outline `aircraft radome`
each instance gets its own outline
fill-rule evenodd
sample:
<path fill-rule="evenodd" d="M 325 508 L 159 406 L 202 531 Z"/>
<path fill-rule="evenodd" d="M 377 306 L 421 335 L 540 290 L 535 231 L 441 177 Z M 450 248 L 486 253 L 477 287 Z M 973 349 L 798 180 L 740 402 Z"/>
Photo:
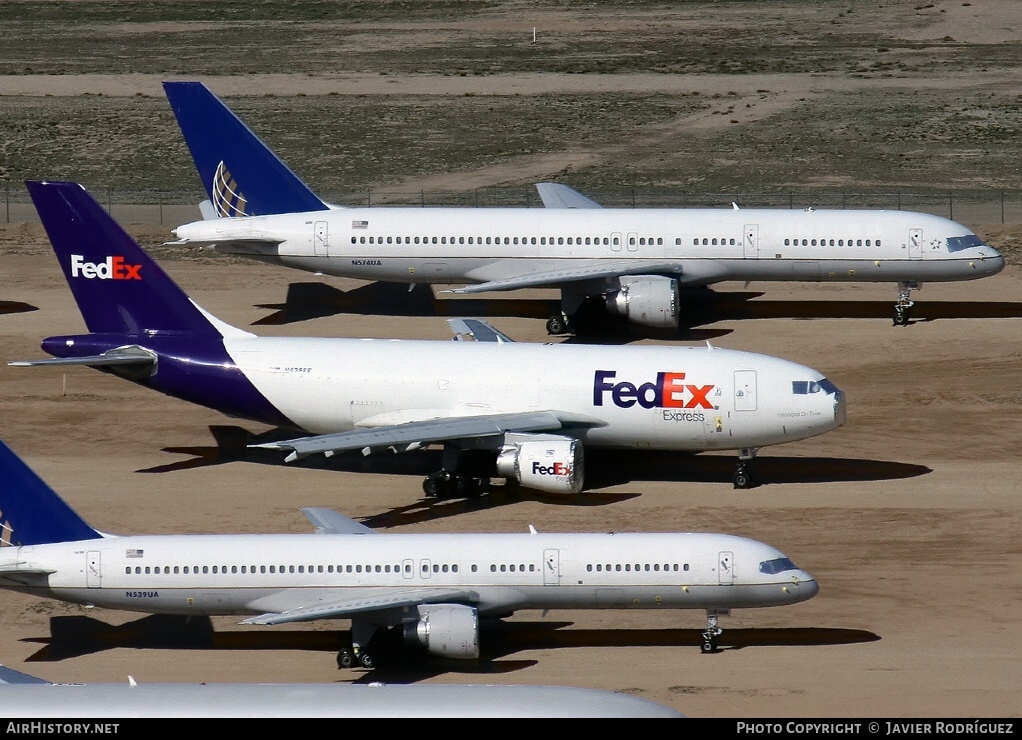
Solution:
<path fill-rule="evenodd" d="M 453 292 L 471 293 L 543 287 L 561 290 L 561 309 L 547 321 L 550 334 L 568 333 L 587 296 L 603 302 L 608 312 L 645 327 L 677 328 L 681 311 L 680 290 L 731 281 L 887 282 L 899 285 L 894 324 L 908 324 L 911 292 L 926 282 L 962 281 L 993 275 L 1004 267 L 1003 257 L 965 226 L 935 215 L 897 210 L 605 208 L 564 185 L 544 182 L 538 186 L 547 208 L 341 207 L 323 202 L 205 86 L 198 82 L 164 82 L 165 89 L 210 200 L 204 209 L 205 220 L 180 226 L 174 232 L 180 244 L 212 245 L 218 251 L 318 273 L 369 280 L 430 284 L 470 284 Z"/>
<path fill-rule="evenodd" d="M 577 687 L 529 685 L 387 684 L 284 684 L 162 683 L 140 684 L 130 678 L 124 683 L 52 683 L 0 665 L 0 713 L 16 725 L 19 717 L 100 718 L 300 718 L 327 717 L 368 719 L 379 718 L 679 718 L 685 716 L 667 706 L 623 693 Z"/>
<path fill-rule="evenodd" d="M 722 533 L 539 533 L 532 527 L 521 533 L 445 534 L 380 533 L 328 509 L 302 509 L 316 528 L 316 534 L 108 535 L 93 529 L 4 444 L 0 442 L 0 505 L 5 521 L 0 558 L 0 586 L 40 597 L 135 612 L 188 615 L 250 615 L 242 624 L 272 625 L 326 619 L 351 619 L 352 646 L 339 649 L 338 666 L 375 666 L 374 652 L 394 639 L 438 657 L 470 660 L 479 658 L 479 619 L 504 617 L 520 610 L 593 609 L 697 609 L 707 613 L 702 652 L 717 652 L 719 634 L 718 618 L 734 609 L 792 605 L 815 596 L 819 588 L 815 580 L 780 551 L 762 542 Z"/>
<path fill-rule="evenodd" d="M 601 346 L 515 343 L 479 321 L 459 321 L 485 341 L 434 341 L 326 338 L 260 337 L 223 323 L 196 305 L 78 183 L 28 182 L 30 192 L 90 334 L 45 338 L 41 347 L 57 358 L 13 363 L 17 365 L 84 365 L 96 367 L 161 392 L 229 414 L 315 435 L 259 445 L 289 451 L 288 460 L 343 451 L 404 451 L 430 444 L 444 444 L 443 468 L 427 477 L 423 488 L 428 495 L 476 495 L 491 478 L 503 478 L 546 493 L 579 493 L 584 485 L 584 447 L 691 451 L 739 450 L 733 485 L 741 489 L 753 484 L 750 463 L 758 448 L 811 437 L 839 427 L 846 420 L 844 394 L 815 369 L 770 356 L 704 346 Z"/>

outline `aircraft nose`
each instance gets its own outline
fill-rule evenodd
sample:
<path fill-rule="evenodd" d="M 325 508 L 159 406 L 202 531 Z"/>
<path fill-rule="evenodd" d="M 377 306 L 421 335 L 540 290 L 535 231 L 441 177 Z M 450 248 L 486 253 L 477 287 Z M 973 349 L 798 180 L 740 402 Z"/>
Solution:
<path fill-rule="evenodd" d="M 973 262 L 973 266 L 980 270 L 983 274 L 990 275 L 999 273 L 1005 267 L 1005 261 L 1003 256 L 998 252 L 990 247 L 981 252 L 980 256 Z"/>
<path fill-rule="evenodd" d="M 796 577 L 793 586 L 789 587 L 789 592 L 799 601 L 804 601 L 814 597 L 819 591 L 819 586 L 816 580 L 809 574 L 803 571 L 800 577 Z"/>

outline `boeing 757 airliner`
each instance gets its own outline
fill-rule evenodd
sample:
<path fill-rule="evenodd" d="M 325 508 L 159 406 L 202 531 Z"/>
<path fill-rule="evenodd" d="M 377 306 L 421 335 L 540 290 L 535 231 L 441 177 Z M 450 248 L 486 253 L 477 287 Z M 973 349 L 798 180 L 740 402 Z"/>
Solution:
<path fill-rule="evenodd" d="M 461 660 L 479 657 L 479 618 L 505 616 L 519 610 L 582 609 L 699 609 L 707 613 L 702 652 L 716 652 L 719 633 L 718 618 L 732 609 L 789 605 L 809 599 L 819 591 L 814 578 L 773 547 L 741 536 L 705 533 L 539 533 L 465 534 L 382 534 L 328 509 L 302 509 L 316 527 L 316 534 L 186 535 L 111 536 L 93 529 L 4 444 L 0 442 L 0 506 L 4 519 L 0 557 L 0 587 L 63 601 L 146 613 L 212 615 L 251 615 L 242 623 L 269 625 L 325 619 L 351 619 L 352 646 L 339 650 L 338 666 L 373 667 L 371 638 L 390 627 L 400 631 L 406 644 L 423 648 L 431 655 Z"/>
<path fill-rule="evenodd" d="M 164 87 L 210 200 L 206 220 L 183 225 L 174 230 L 180 244 L 212 245 L 218 251 L 313 272 L 368 280 L 431 284 L 469 284 L 452 292 L 471 293 L 541 287 L 561 289 L 561 308 L 546 323 L 550 334 L 565 334 L 586 296 L 600 297 L 610 313 L 642 326 L 669 328 L 679 326 L 681 289 L 732 281 L 897 282 L 896 324 L 908 324 L 911 292 L 925 282 L 969 280 L 995 274 L 1005 266 L 1002 256 L 968 228 L 945 218 L 917 212 L 872 210 L 700 209 L 608 209 L 563 185 L 544 183 L 539 186 L 546 208 L 475 208 L 341 207 L 322 201 L 239 119 L 200 82 L 165 82 Z"/>
<path fill-rule="evenodd" d="M 839 427 L 845 420 L 844 395 L 817 370 L 773 357 L 706 346 L 599 346 L 515 343 L 477 321 L 480 341 L 429 341 L 279 337 L 259 337 L 216 319 L 193 302 L 79 184 L 31 182 L 27 185 L 90 334 L 45 338 L 42 348 L 57 358 L 11 364 L 95 366 L 153 389 L 236 416 L 317 435 L 265 445 L 290 452 L 289 459 L 350 450 L 403 451 L 434 443 L 445 445 L 443 468 L 428 477 L 423 487 L 428 495 L 474 495 L 489 478 L 506 478 L 548 493 L 577 493 L 583 489 L 583 446 L 693 451 L 739 450 L 733 484 L 741 489 L 753 484 L 748 464 L 759 447 L 807 438 Z"/>

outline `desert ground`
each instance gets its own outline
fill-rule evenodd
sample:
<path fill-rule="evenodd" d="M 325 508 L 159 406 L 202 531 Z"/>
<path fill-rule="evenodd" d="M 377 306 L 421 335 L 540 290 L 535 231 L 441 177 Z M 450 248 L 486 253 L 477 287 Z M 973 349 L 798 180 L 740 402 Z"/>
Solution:
<path fill-rule="evenodd" d="M 757 489 L 731 488 L 732 455 L 612 454 L 589 457 L 587 492 L 559 500 L 501 487 L 477 500 L 426 501 L 420 491 L 431 453 L 284 464 L 273 456 L 244 452 L 243 440 L 268 429 L 177 401 L 94 371 L 7 367 L 9 361 L 41 356 L 40 339 L 85 329 L 39 226 L 21 215 L 0 229 L 0 436 L 98 529 L 113 533 L 311 532 L 300 507 L 327 506 L 384 531 L 654 531 L 722 531 L 764 540 L 819 579 L 820 595 L 792 608 L 741 611 L 726 619 L 719 654 L 699 654 L 703 614 L 675 611 L 521 612 L 484 632 L 479 665 L 434 662 L 364 671 L 337 671 L 333 652 L 344 621 L 284 627 L 242 627 L 229 617 L 187 624 L 0 593 L 0 663 L 55 681 L 316 682 L 354 681 L 566 684 L 626 692 L 675 707 L 691 717 L 1018 717 L 1022 650 L 1019 595 L 1022 590 L 1022 486 L 1019 473 L 1022 270 L 1018 223 L 962 219 L 1010 257 L 1004 272 L 981 281 L 923 286 L 910 327 L 891 326 L 894 285 L 766 284 L 714 286 L 726 309 L 667 338 L 632 333 L 593 341 L 702 343 L 783 356 L 819 369 L 848 395 L 848 423 L 836 432 L 760 452 Z M 186 1 L 179 17 L 141 17 L 142 2 L 25 3 L 5 5 L 11 41 L 0 52 L 0 178 L 59 177 L 105 186 L 201 193 L 158 84 L 169 77 L 202 79 L 237 108 L 303 177 L 324 193 L 523 187 L 540 179 L 560 179 L 588 192 L 621 187 L 730 189 L 851 188 L 884 189 L 1017 188 L 1020 115 L 1017 31 L 1022 13 L 1017 3 L 677 3 L 651 9 L 629 4 L 521 3 L 427 3 L 415 18 L 320 18 L 303 31 L 275 17 L 232 22 L 236 35 Z M 164 248 L 170 225 L 135 223 L 128 226 L 197 302 L 216 316 L 260 334 L 448 338 L 447 316 L 481 315 L 519 341 L 548 341 L 542 325 L 550 292 L 421 301 L 389 288 Z M 67 5 L 78 7 L 82 44 L 55 57 L 53 40 L 73 36 Z M 540 57 L 526 51 L 534 26 L 553 37 Z M 727 32 L 749 35 L 718 59 L 712 45 L 735 41 Z M 331 3 L 295 3 L 299 13 L 331 7 Z M 295 37 L 310 42 L 302 56 L 287 44 Z M 258 31 L 272 28 L 279 56 Z"/>

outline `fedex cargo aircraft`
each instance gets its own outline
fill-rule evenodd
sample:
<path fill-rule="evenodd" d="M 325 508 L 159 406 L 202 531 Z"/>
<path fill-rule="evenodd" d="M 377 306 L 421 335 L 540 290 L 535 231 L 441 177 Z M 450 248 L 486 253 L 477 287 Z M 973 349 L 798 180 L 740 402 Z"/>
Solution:
<path fill-rule="evenodd" d="M 443 468 L 428 476 L 423 487 L 428 495 L 475 495 L 490 478 L 503 478 L 548 493 L 578 493 L 584 485 L 584 447 L 693 451 L 739 450 L 734 482 L 739 489 L 753 485 L 749 463 L 758 448 L 811 437 L 839 427 L 846 419 L 844 394 L 817 370 L 779 358 L 709 346 L 599 346 L 514 343 L 481 322 L 465 321 L 481 341 L 429 341 L 257 336 L 229 325 L 197 306 L 77 183 L 28 182 L 29 190 L 89 331 L 85 334 L 45 338 L 41 346 L 56 359 L 11 363 L 19 365 L 88 365 L 154 389 L 231 415 L 311 434 L 265 445 L 290 452 L 288 459 L 347 451 L 404 451 L 430 444 L 444 444 Z"/>
<path fill-rule="evenodd" d="M 180 244 L 210 245 L 222 252 L 327 275 L 415 284 L 469 284 L 452 292 L 471 293 L 543 287 L 561 290 L 561 309 L 546 322 L 549 334 L 570 333 L 573 319 L 588 296 L 603 302 L 608 312 L 645 327 L 678 327 L 681 311 L 679 290 L 731 281 L 889 282 L 899 286 L 893 323 L 909 323 L 912 292 L 926 282 L 962 281 L 993 275 L 1004 267 L 1003 257 L 965 226 L 938 216 L 908 211 L 852 210 L 605 208 L 562 184 L 544 183 L 539 186 L 546 208 L 342 207 L 324 202 L 285 165 L 240 119 L 199 82 L 164 82 L 165 89 L 210 200 L 203 213 L 208 219 L 180 226 L 174 232 Z"/>

